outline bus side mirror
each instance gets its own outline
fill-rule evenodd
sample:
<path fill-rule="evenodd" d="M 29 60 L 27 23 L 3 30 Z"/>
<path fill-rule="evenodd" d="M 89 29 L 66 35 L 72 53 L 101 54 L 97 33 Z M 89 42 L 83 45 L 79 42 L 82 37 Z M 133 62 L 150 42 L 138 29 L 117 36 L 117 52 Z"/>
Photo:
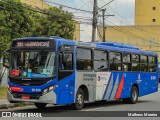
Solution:
<path fill-rule="evenodd" d="M 11 67 L 10 66 L 10 49 L 9 49 L 3 52 L 3 66 L 7 68 Z"/>

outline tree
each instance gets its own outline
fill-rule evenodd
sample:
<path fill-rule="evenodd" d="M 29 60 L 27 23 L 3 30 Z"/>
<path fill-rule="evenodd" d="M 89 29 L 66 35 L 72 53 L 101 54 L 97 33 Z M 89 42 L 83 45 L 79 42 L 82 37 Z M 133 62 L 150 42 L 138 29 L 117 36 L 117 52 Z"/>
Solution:
<path fill-rule="evenodd" d="M 35 28 L 33 32 L 32 36 L 59 36 L 66 39 L 71 39 L 73 38 L 73 34 L 75 27 L 75 23 L 73 19 L 72 18 L 72 14 L 59 8 L 52 7 L 52 8 L 46 10 L 43 12 L 47 14 L 46 15 L 38 16 L 36 17 L 39 19 L 35 19 L 35 25 L 34 29 Z"/>
<path fill-rule="evenodd" d="M 18 38 L 31 35 L 32 31 L 32 27 L 33 23 L 32 17 L 31 16 L 35 13 L 32 11 L 27 9 L 27 5 L 21 3 L 13 0 L 1 0 L 0 3 L 0 59 L 2 55 L 2 52 L 10 46 L 12 38 L 13 39 Z"/>
<path fill-rule="evenodd" d="M 73 33 L 75 28 L 75 23 L 73 19 L 72 18 L 72 14 L 59 8 L 53 7 L 49 9 L 45 10 L 41 13 L 35 10 L 29 6 L 25 4 L 23 4 L 17 0 L 0 0 L 0 59 L 2 56 L 2 52 L 10 46 L 12 39 L 24 37 L 35 36 L 59 36 L 63 38 L 70 39 L 74 38 L 73 37 Z"/>

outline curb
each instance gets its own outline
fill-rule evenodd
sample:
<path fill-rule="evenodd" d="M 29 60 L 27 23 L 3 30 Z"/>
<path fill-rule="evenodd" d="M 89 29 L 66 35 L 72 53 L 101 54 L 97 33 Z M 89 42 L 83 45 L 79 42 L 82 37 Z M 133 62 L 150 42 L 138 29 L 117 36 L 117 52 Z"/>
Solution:
<path fill-rule="evenodd" d="M 34 103 L 23 102 L 25 103 L 19 102 L 21 103 L 5 103 L 0 105 L 0 109 L 5 109 L 17 107 L 26 106 L 30 105 L 34 105 Z"/>

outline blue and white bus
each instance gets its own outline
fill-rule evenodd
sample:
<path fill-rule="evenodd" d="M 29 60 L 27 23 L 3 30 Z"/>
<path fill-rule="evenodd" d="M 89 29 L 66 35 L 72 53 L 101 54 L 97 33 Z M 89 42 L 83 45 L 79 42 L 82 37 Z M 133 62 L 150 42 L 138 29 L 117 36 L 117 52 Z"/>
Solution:
<path fill-rule="evenodd" d="M 11 48 L 3 53 L 4 59 L 4 66 L 9 67 L 8 84 L 8 100 L 11 102 L 34 102 L 36 107 L 41 108 L 45 108 L 47 104 L 65 105 L 68 104 L 72 106 L 75 109 L 79 110 L 83 108 L 85 102 L 89 102 L 115 100 L 121 99 L 124 103 L 128 103 L 135 104 L 139 97 L 153 93 L 158 91 L 158 58 L 157 53 L 146 51 L 141 50 L 138 48 L 133 46 L 115 43 L 103 42 L 86 43 L 82 42 L 77 42 L 56 37 L 53 36 L 48 38 L 46 37 L 37 37 L 21 38 L 13 40 Z M 9 63 L 7 62 L 9 59 Z"/>

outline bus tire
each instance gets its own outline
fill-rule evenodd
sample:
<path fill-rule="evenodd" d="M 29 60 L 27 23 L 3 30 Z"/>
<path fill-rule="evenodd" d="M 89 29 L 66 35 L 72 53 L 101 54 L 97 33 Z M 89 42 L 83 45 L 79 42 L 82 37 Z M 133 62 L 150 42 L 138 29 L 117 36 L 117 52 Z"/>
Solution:
<path fill-rule="evenodd" d="M 79 89 L 78 89 L 75 100 L 75 102 L 76 103 L 72 104 L 72 108 L 76 110 L 81 110 L 84 106 L 84 92 L 81 88 Z"/>
<path fill-rule="evenodd" d="M 34 103 L 36 107 L 40 109 L 44 109 L 45 108 L 47 104 L 45 103 Z"/>
<path fill-rule="evenodd" d="M 138 100 L 138 88 L 135 86 L 133 86 L 131 92 L 130 98 L 126 98 L 122 99 L 123 101 L 123 103 L 132 104 L 136 104 Z"/>

